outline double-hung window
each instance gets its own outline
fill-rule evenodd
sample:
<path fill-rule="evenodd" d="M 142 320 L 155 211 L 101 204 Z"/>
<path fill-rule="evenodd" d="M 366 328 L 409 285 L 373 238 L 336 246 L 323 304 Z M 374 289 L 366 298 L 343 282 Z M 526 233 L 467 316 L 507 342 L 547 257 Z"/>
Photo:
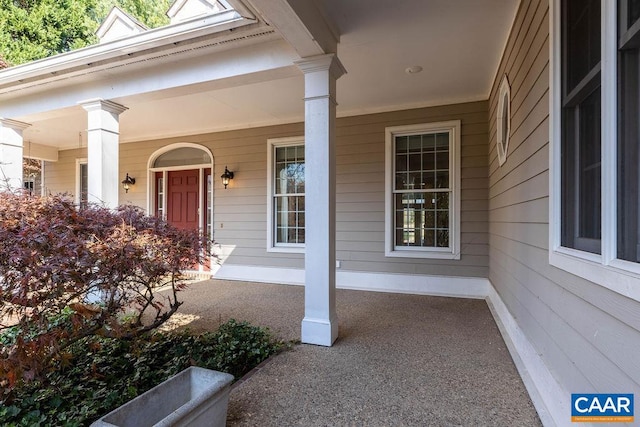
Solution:
<path fill-rule="evenodd" d="M 640 0 L 554 0 L 552 6 L 551 163 L 550 263 L 554 265 L 640 301 L 640 286 L 629 286 L 629 280 L 637 281 L 640 277 L 640 124 Z"/>
<path fill-rule="evenodd" d="M 295 137 L 291 138 L 268 139 L 268 201 L 267 250 L 275 252 L 303 252 L 305 240 L 305 150 L 303 137 Z"/>
<path fill-rule="evenodd" d="M 386 128 L 387 175 L 386 186 L 386 231 L 385 235 L 386 255 L 394 257 L 410 257 L 459 259 L 460 226 L 459 222 L 460 190 L 459 156 L 460 146 L 460 121 L 445 122 Z"/>

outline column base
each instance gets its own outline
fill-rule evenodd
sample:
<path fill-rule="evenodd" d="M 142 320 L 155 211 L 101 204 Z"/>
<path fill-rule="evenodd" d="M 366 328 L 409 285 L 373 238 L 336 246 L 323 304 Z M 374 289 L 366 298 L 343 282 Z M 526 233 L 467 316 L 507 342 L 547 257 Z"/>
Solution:
<path fill-rule="evenodd" d="M 333 320 L 311 318 L 305 317 L 302 322 L 301 341 L 306 344 L 311 344 L 330 347 L 334 343 L 338 336 L 338 322 L 337 318 L 331 319 Z"/>

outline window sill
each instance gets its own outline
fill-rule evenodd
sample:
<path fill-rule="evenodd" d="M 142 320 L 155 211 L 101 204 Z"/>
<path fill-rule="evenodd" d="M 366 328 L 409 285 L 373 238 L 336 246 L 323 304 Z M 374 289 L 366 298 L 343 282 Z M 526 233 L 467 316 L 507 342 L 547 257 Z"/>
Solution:
<path fill-rule="evenodd" d="M 305 246 L 273 246 L 267 248 L 267 252 L 270 253 L 295 253 L 304 254 L 305 252 Z"/>
<path fill-rule="evenodd" d="M 439 259 L 460 260 L 460 253 L 453 253 L 449 251 L 438 251 L 425 249 L 426 250 L 388 250 L 384 253 L 386 257 L 397 258 L 409 258 L 432 259 Z"/>
<path fill-rule="evenodd" d="M 549 253 L 549 264 L 558 268 L 627 297 L 640 302 L 640 267 L 628 262 L 617 260 L 612 261 L 609 265 L 603 265 L 601 256 L 565 248 L 559 248 Z M 631 269 L 639 270 L 637 272 Z"/>

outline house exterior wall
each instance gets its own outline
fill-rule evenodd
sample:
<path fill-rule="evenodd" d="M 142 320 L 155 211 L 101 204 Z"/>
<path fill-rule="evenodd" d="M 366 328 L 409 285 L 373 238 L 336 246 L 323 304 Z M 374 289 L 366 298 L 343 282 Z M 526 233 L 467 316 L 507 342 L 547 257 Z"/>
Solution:
<path fill-rule="evenodd" d="M 489 278 L 500 297 L 555 379 L 567 394 L 562 398 L 570 400 L 570 393 L 599 392 L 640 393 L 640 307 L 640 303 L 589 281 L 579 278 L 549 264 L 549 38 L 549 0 L 522 1 L 491 92 L 489 103 L 489 245 L 490 249 Z M 499 167 L 496 150 L 496 122 L 499 87 L 505 73 L 511 85 L 511 138 L 506 163 Z M 570 408 L 566 408 L 566 419 L 561 421 L 569 423 Z"/>
<path fill-rule="evenodd" d="M 66 193 L 75 195 L 76 189 L 77 159 L 87 159 L 87 152 L 86 148 L 73 149 L 60 151 L 57 162 L 46 162 L 45 165 L 44 181 L 45 185 L 45 194 L 51 194 Z"/>
<path fill-rule="evenodd" d="M 488 277 L 487 204 L 488 181 L 487 174 L 487 102 L 461 104 L 342 118 L 337 120 L 337 259 L 341 261 L 341 271 L 349 271 L 420 275 L 475 277 Z M 385 257 L 384 249 L 385 209 L 385 127 L 446 121 L 461 120 L 461 260 L 439 260 Z M 214 218 L 215 240 L 225 248 L 224 265 L 273 267 L 303 270 L 305 254 L 267 252 L 267 139 L 304 135 L 304 124 L 290 124 L 142 142 L 120 144 L 120 176 L 129 175 L 136 178 L 136 184 L 128 193 L 120 192 L 120 201 L 147 208 L 147 163 L 153 152 L 169 144 L 187 142 L 204 145 L 212 151 L 214 158 Z M 75 158 L 86 157 L 86 150 L 67 150 L 60 152 L 60 162 L 49 164 L 46 170 L 48 189 L 52 192 L 75 192 Z M 236 174 L 228 189 L 223 189 L 219 179 L 226 166 Z"/>

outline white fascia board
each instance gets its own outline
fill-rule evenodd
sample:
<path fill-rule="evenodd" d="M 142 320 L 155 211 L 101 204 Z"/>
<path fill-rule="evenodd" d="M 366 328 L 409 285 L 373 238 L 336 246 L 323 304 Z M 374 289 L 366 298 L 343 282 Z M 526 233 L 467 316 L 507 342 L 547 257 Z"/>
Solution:
<path fill-rule="evenodd" d="M 235 49 L 220 51 L 213 55 L 204 55 L 192 56 L 183 60 L 166 63 L 162 66 L 132 70 L 112 78 L 108 77 L 81 84 L 35 90 L 31 93 L 3 98 L 1 109 L 3 114 L 8 117 L 27 118 L 32 114 L 76 106 L 79 100 L 97 98 L 120 100 L 125 97 L 174 89 L 206 82 L 216 81 L 216 88 L 230 87 L 260 82 L 275 78 L 296 75 L 298 69 L 292 64 L 297 54 L 282 40 L 272 40 L 264 43 L 246 45 Z"/>
<path fill-rule="evenodd" d="M 140 56 L 152 49 L 155 53 L 159 50 L 179 50 L 183 48 L 182 44 L 204 36 L 212 37 L 221 32 L 237 28 L 257 22 L 242 16 L 234 10 L 230 10 L 168 26 L 162 27 L 124 38 L 76 50 L 0 71 L 0 94 L 6 89 L 35 84 L 41 84 L 46 81 L 68 78 L 70 74 L 82 73 L 89 69 L 95 71 L 97 66 L 106 68 L 140 60 Z"/>

